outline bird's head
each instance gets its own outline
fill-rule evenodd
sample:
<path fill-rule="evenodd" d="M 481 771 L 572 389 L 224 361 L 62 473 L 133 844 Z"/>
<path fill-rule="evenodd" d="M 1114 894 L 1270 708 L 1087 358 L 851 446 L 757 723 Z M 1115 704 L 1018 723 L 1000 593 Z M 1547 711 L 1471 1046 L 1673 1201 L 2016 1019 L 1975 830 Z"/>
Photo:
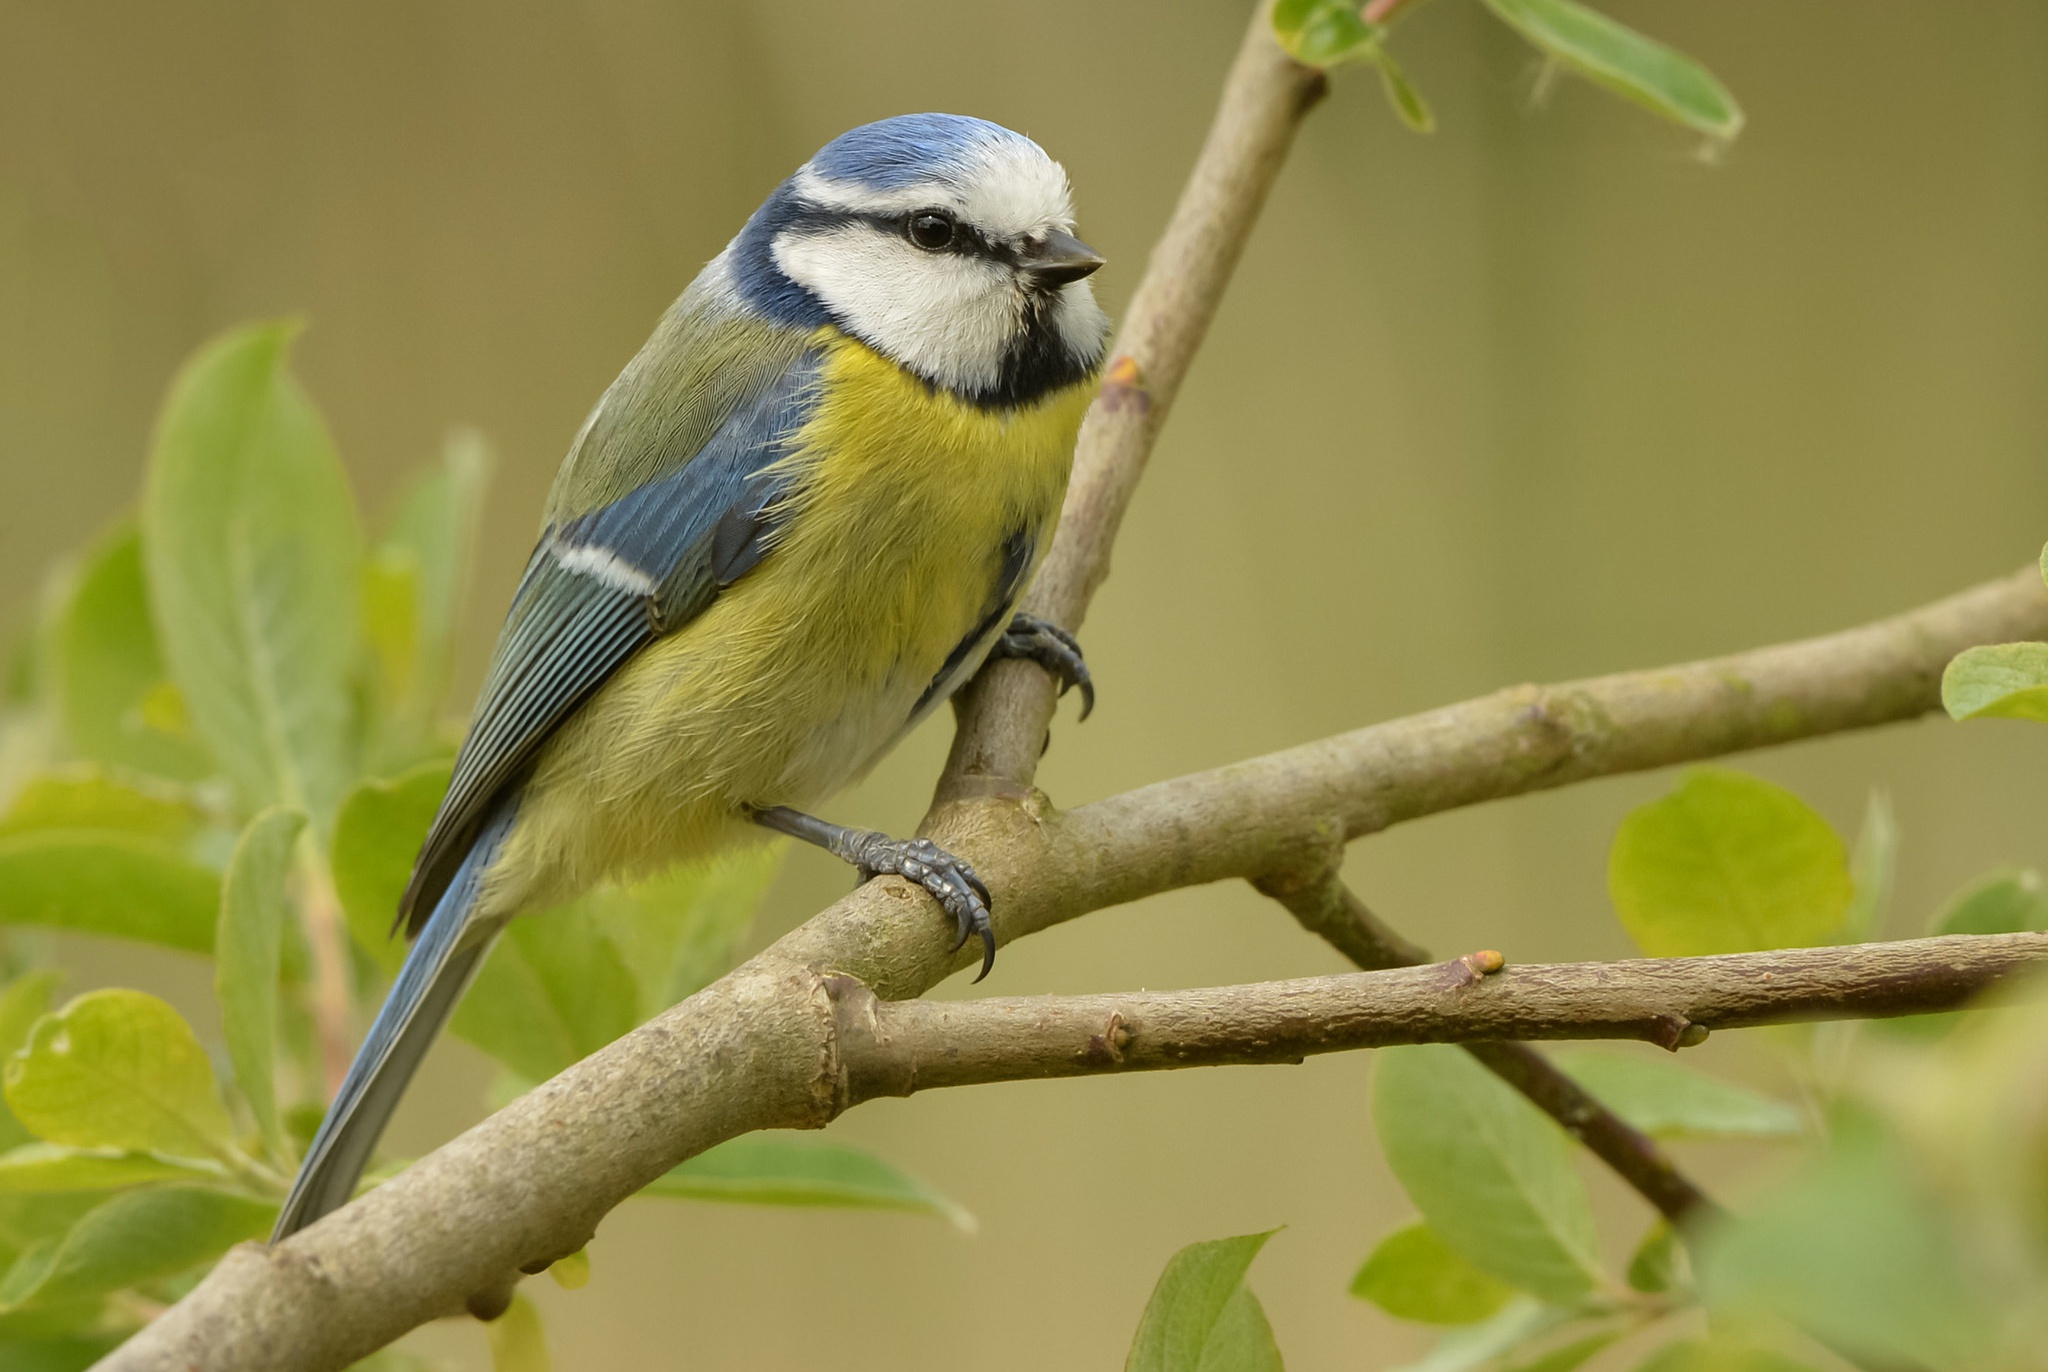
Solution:
<path fill-rule="evenodd" d="M 954 115 L 916 113 L 857 127 L 828 143 L 764 203 L 728 251 L 732 283 L 748 306 L 790 324 L 833 323 L 930 383 L 983 406 L 1015 406 L 1085 378 L 1101 364 L 1109 324 L 1085 280 L 1104 260 L 1076 236 L 1066 174 L 1034 141 L 988 121 Z"/>

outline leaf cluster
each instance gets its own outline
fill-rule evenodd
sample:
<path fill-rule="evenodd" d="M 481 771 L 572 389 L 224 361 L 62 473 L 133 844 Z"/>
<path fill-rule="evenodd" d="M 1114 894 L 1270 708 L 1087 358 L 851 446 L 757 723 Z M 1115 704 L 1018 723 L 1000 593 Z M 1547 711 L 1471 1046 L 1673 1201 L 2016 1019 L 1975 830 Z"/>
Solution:
<path fill-rule="evenodd" d="M 1731 94 L 1703 66 L 1668 47 L 1575 0 L 1481 0 L 1487 10 L 1540 53 L 1546 69 L 1570 71 L 1664 119 L 1705 137 L 1715 149 L 1733 142 L 1745 119 Z M 1435 115 L 1386 46 L 1392 23 L 1411 5 L 1408 0 L 1277 0 L 1272 12 L 1273 32 L 1284 50 L 1302 64 L 1324 69 L 1361 61 L 1377 68 L 1388 104 L 1403 123 L 1416 132 L 1433 132 Z"/>
<path fill-rule="evenodd" d="M 1563 1372 L 1594 1363 L 1646 1372 L 1812 1372 L 1846 1355 L 1858 1366 L 1918 1366 L 1940 1372 L 2029 1366 L 2048 1335 L 2048 1171 L 2048 1001 L 1999 1016 L 1931 1015 L 1869 1026 L 1860 1052 L 1849 1053 L 1836 1024 L 1759 1035 L 1802 1098 L 1798 1104 L 1648 1050 L 1572 1049 L 1551 1054 L 1558 1068 L 1637 1131 L 1667 1143 L 1743 1143 L 1801 1150 L 1792 1172 L 1740 1217 L 1692 1215 L 1682 1229 L 1653 1214 L 1619 1264 L 1610 1264 L 1574 1142 L 1562 1126 L 1459 1047 L 1432 1044 L 1379 1051 L 1372 1114 L 1385 1161 L 1420 1214 L 1376 1243 L 1351 1279 L 1350 1292 L 1396 1318 L 1444 1330 L 1431 1353 L 1397 1372 Z M 1666 958 L 1867 940 L 1881 933 L 1892 889 L 1898 837 L 1886 796 L 1873 793 L 1853 849 L 1799 796 L 1765 779 L 1722 768 L 1696 768 L 1621 820 L 1608 859 L 1609 890 L 1619 922 L 1644 953 Z M 1281 1355 L 1264 1319 L 1238 1314 L 1227 1339 L 1215 1333 L 1229 1304 L 1258 1309 L 1241 1275 L 1268 1234 L 1195 1245 L 1173 1258 L 1146 1312 L 1130 1367 L 1277 1368 Z M 1928 921 L 1934 934 L 1986 934 L 2048 929 L 2048 898 L 2032 870 L 1997 870 L 1964 887 Z M 1952 713 L 2035 718 L 2024 709 L 1979 707 L 2048 687 L 2048 676 L 2014 676 L 2021 653 L 2000 647 L 1966 652 L 1949 672 Z M 1185 1354 L 1160 1354 L 1165 1329 L 1179 1329 Z"/>
<path fill-rule="evenodd" d="M 0 1366 L 83 1368 L 186 1289 L 234 1242 L 263 1237 L 324 1105 L 332 1056 L 378 1001 L 406 951 L 391 929 L 396 902 L 449 777 L 459 723 L 444 713 L 490 462 L 481 438 L 459 431 L 367 534 L 329 431 L 288 366 L 292 324 L 241 328 L 203 347 L 171 385 L 137 509 L 59 572 L 11 667 L 0 722 L 0 992 Z M 777 852 L 764 848 L 677 869 L 514 922 L 469 992 L 450 1027 L 499 1064 L 498 1104 L 634 1028 L 726 970 L 775 871 Z M 880 1159 L 838 1142 L 772 1136 L 738 1140 L 692 1160 L 647 1190 L 655 1198 L 895 1210 L 973 1226 L 965 1210 Z M 209 1043 L 171 1004 L 137 989 L 99 989 L 59 1003 L 56 932 L 129 940 L 211 960 L 219 1030 Z M 547 1365 L 538 1311 L 518 1301 L 489 1340 L 501 1368 Z M 566 1286 L 588 1277 L 582 1254 L 556 1272 Z"/>

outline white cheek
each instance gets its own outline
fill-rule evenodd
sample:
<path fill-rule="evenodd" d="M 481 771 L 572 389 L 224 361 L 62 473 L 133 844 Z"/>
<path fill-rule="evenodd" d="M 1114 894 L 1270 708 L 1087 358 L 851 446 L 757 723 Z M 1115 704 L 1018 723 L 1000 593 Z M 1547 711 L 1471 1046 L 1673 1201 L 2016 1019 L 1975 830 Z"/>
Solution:
<path fill-rule="evenodd" d="M 1017 327 L 1021 303 L 1009 270 L 994 262 L 955 254 L 926 252 L 897 237 L 865 225 L 843 225 L 823 232 L 779 236 L 772 245 L 775 261 L 785 274 L 817 295 L 844 327 L 912 371 L 948 388 L 972 391 L 992 388 L 1000 382 L 1004 356 Z"/>
<path fill-rule="evenodd" d="M 1100 362 L 1109 329 L 1109 320 L 1093 296 L 1090 283 L 1084 280 L 1064 287 L 1052 315 L 1052 323 L 1063 345 L 1072 357 L 1094 364 Z"/>

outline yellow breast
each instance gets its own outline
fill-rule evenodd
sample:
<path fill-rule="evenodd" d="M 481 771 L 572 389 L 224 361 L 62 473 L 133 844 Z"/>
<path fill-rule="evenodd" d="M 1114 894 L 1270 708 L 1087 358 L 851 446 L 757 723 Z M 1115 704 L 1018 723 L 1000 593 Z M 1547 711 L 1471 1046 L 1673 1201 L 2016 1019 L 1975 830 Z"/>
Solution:
<path fill-rule="evenodd" d="M 827 329 L 817 338 L 824 356 L 815 404 L 783 465 L 792 480 L 777 539 L 763 561 L 693 621 L 639 653 L 566 723 L 543 752 L 491 884 L 524 905 L 701 851 L 731 835 L 744 804 L 814 805 L 870 765 L 901 732 L 937 672 L 1000 598 L 1004 543 L 1020 532 L 1030 541 L 1033 567 L 1051 537 L 1092 381 L 1015 410 L 983 410 L 932 389 L 854 339 Z"/>

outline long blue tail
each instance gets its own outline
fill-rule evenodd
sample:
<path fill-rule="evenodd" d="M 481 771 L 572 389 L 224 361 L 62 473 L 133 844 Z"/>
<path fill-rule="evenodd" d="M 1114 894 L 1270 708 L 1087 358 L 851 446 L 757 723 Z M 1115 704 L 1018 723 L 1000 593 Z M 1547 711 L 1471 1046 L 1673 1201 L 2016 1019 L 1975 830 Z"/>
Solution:
<path fill-rule="evenodd" d="M 515 806 L 506 804 L 484 825 L 408 955 L 309 1148 L 276 1223 L 270 1242 L 279 1242 L 347 1202 L 415 1070 L 495 941 L 495 931 L 483 933 L 470 927 L 483 873 L 509 829 Z"/>

